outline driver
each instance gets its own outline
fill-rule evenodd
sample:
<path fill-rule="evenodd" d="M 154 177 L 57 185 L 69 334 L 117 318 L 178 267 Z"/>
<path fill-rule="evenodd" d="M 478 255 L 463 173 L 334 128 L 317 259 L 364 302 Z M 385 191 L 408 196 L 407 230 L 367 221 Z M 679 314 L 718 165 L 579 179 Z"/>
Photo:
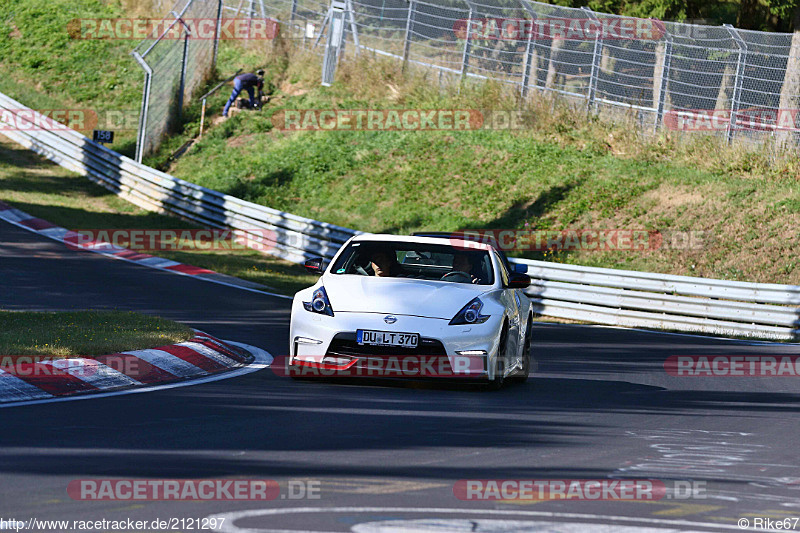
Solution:
<path fill-rule="evenodd" d="M 400 268 L 394 252 L 390 250 L 386 250 L 378 249 L 371 256 L 371 261 L 370 265 L 377 277 L 390 277 L 397 276 Z"/>
<path fill-rule="evenodd" d="M 480 279 L 473 275 L 474 266 L 470 258 L 467 254 L 458 254 L 454 255 L 452 264 L 453 272 L 463 272 L 469 275 L 473 284 L 479 283 Z"/>

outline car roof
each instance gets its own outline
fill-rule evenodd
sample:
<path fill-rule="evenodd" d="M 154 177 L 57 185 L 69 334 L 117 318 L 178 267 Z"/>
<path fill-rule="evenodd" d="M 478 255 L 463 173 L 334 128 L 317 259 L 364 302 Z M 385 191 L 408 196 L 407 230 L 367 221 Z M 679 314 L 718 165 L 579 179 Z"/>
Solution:
<path fill-rule="evenodd" d="M 464 232 L 438 232 L 433 231 L 429 232 L 416 232 L 411 235 L 418 237 L 426 237 L 435 238 L 440 240 L 444 238 L 458 240 L 465 240 L 463 239 L 457 239 L 452 235 L 457 235 Z M 496 241 L 493 236 L 484 237 L 490 242 L 486 243 L 482 243 L 494 249 L 504 260 L 507 264 L 508 258 L 504 251 L 498 246 Z M 479 243 L 479 241 L 475 241 L 471 239 L 465 239 L 471 243 Z"/>
<path fill-rule="evenodd" d="M 458 247 L 462 247 L 466 249 L 489 250 L 494 248 L 488 244 L 474 241 L 449 237 L 449 234 L 444 233 L 440 236 L 431 236 L 415 235 L 411 236 L 384 234 L 360 234 L 354 237 L 351 242 L 400 242 L 441 245 L 444 237 L 447 237 L 451 245 Z"/>

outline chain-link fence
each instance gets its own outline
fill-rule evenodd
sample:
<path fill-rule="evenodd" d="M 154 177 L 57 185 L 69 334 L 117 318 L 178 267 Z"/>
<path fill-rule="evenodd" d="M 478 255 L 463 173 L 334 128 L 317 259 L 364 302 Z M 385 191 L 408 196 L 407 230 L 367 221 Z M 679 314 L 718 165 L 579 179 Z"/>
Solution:
<path fill-rule="evenodd" d="M 141 162 L 143 155 L 150 153 L 157 147 L 164 135 L 172 129 L 179 120 L 184 101 L 189 98 L 192 93 L 211 73 L 215 63 L 219 36 L 222 7 L 222 0 L 179 0 L 163 23 L 131 52 L 145 72 L 145 79 L 137 142 L 136 160 Z"/>
<path fill-rule="evenodd" d="M 613 109 L 631 112 L 645 130 L 702 131 L 757 140 L 770 136 L 797 140 L 800 83 L 800 38 L 795 38 L 794 51 L 792 34 L 746 31 L 727 26 L 696 25 L 631 18 L 522 0 L 440 0 L 350 0 L 346 1 L 355 23 L 346 27 L 350 40 L 357 33 L 359 49 L 439 70 L 440 77 L 492 79 L 515 86 L 524 96 L 533 90 L 561 95 L 585 103 L 592 110 Z M 320 0 L 263 0 L 268 15 L 288 24 L 295 35 L 306 36 L 310 25 L 317 40 L 326 38 L 324 24 L 330 5 Z"/>

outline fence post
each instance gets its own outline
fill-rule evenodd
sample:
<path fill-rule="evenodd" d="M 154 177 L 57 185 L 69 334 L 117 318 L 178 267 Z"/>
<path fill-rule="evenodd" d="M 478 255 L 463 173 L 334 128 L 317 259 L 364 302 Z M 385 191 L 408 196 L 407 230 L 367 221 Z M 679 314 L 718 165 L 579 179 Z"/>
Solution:
<path fill-rule="evenodd" d="M 405 70 L 409 56 L 410 51 L 411 33 L 414 21 L 415 5 L 415 0 L 409 0 L 409 8 L 407 17 L 404 41 L 403 55 L 402 60 L 403 64 L 402 68 Z"/>
<path fill-rule="evenodd" d="M 522 4 L 524 8 L 530 16 L 531 25 L 528 30 L 528 36 L 523 66 L 523 75 L 521 91 L 522 98 L 527 98 L 529 86 L 530 85 L 531 69 L 534 59 L 534 42 L 533 38 L 534 32 L 534 22 L 537 16 L 526 0 L 522 0 Z M 533 65 L 535 69 L 534 74 L 538 84 L 538 65 Z M 538 56 L 537 63 L 538 64 Z"/>
<path fill-rule="evenodd" d="M 726 140 L 729 144 L 732 143 L 735 133 L 737 114 L 740 106 L 741 92 L 743 81 L 743 73 L 746 65 L 747 45 L 740 35 L 737 29 L 729 24 L 723 25 L 737 44 L 738 48 L 737 66 L 732 97 L 731 96 L 730 117 L 726 133 Z"/>
<path fill-rule="evenodd" d="M 587 92 L 587 109 L 590 109 L 595 102 L 595 96 L 597 84 L 597 80 L 599 76 L 600 59 L 602 54 L 602 40 L 601 35 L 602 29 L 598 29 L 595 38 L 590 75 L 589 84 Z M 580 9 L 583 9 L 591 19 L 599 23 L 599 20 L 595 13 L 589 8 L 584 6 Z"/>
<path fill-rule="evenodd" d="M 291 4 L 290 21 L 290 28 L 293 28 L 294 22 L 295 16 L 296 18 L 297 6 L 298 0 L 292 0 Z M 305 33 L 305 28 L 304 31 Z"/>
<path fill-rule="evenodd" d="M 147 117 L 149 109 L 150 92 L 151 88 L 152 78 L 153 71 L 141 55 L 134 50 L 131 54 L 145 71 L 145 77 L 143 89 L 143 94 L 138 127 L 135 159 L 138 163 L 142 162 L 144 148 L 144 144 L 146 137 Z"/>
<path fill-rule="evenodd" d="M 672 52 L 672 45 L 673 39 L 671 34 L 665 30 L 664 56 L 662 62 L 657 108 L 653 131 L 656 132 L 659 125 L 663 123 L 663 117 L 668 88 L 669 75 Z"/>
<path fill-rule="evenodd" d="M 181 71 L 178 104 L 178 118 L 181 119 L 184 100 L 184 96 L 188 54 L 189 36 L 188 32 L 184 39 L 183 51 L 181 63 Z"/>
<path fill-rule="evenodd" d="M 217 18 L 215 30 L 214 42 L 213 51 L 212 68 L 216 68 L 217 57 L 218 53 L 219 41 L 221 30 L 222 15 L 223 9 L 223 0 L 218 0 Z"/>
<path fill-rule="evenodd" d="M 188 40 L 191 35 L 190 28 L 182 19 L 185 9 L 179 14 L 178 14 L 173 11 L 170 13 L 175 16 L 178 23 L 182 26 L 185 33 L 181 63 L 178 100 L 178 119 L 181 119 L 182 113 L 185 85 L 185 79 L 188 55 Z M 187 4 L 187 9 L 190 4 Z"/>
<path fill-rule="evenodd" d="M 471 36 L 472 24 L 473 10 L 470 5 L 467 28 L 465 43 L 462 57 L 461 80 L 463 81 L 467 73 L 469 60 L 469 56 L 471 47 L 471 43 L 470 36 Z"/>
<path fill-rule="evenodd" d="M 346 11 L 347 7 L 345 1 L 339 0 L 332 0 L 329 11 L 329 19 L 328 33 L 322 70 L 322 80 L 321 84 L 324 86 L 330 86 L 333 82 L 335 70 L 338 60 L 344 36 L 346 15 Z"/>
<path fill-rule="evenodd" d="M 352 0 L 345 0 L 346 10 L 346 16 L 349 20 L 350 26 L 350 30 L 352 34 L 355 51 L 356 55 L 358 55 L 360 51 L 360 46 L 357 26 L 354 15 L 354 10 Z M 342 46 L 344 46 L 344 42 L 343 40 Z"/>
<path fill-rule="evenodd" d="M 522 98 L 527 97 L 530 80 L 530 71 L 533 58 L 532 57 L 532 32 L 529 32 L 526 48 L 522 71 L 523 76 L 522 80 L 521 93 Z"/>

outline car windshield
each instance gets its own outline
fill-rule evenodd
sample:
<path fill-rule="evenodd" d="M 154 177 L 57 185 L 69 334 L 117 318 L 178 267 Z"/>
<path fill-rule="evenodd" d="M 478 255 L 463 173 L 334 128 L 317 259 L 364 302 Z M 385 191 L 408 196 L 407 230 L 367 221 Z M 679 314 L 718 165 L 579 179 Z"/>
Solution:
<path fill-rule="evenodd" d="M 360 241 L 350 243 L 337 259 L 331 269 L 332 274 L 409 278 L 448 282 L 490 285 L 494 284 L 494 270 L 489 253 L 485 250 L 461 249 L 453 246 L 434 244 L 423 244 L 411 242 Z"/>

